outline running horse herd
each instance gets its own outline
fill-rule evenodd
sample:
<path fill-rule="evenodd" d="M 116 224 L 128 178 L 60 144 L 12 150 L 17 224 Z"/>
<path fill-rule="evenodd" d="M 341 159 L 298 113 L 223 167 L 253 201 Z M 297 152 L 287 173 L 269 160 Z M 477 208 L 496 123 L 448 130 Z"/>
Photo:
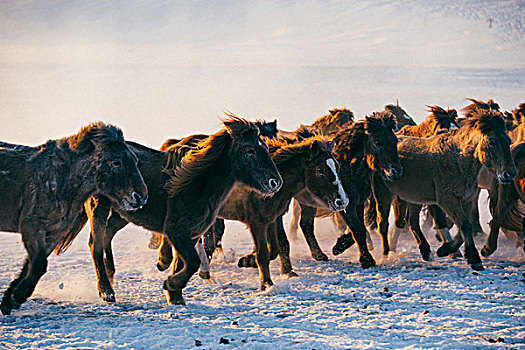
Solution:
<path fill-rule="evenodd" d="M 473 237 L 480 232 L 478 199 L 481 188 L 489 191 L 490 233 L 481 253 L 485 258 L 495 251 L 500 229 L 522 246 L 525 218 L 525 141 L 525 102 L 512 112 L 500 112 L 498 104 L 491 100 L 486 102 L 469 99 L 471 104 L 464 108 L 464 117 L 458 118 L 456 110 L 429 105 L 429 116 L 418 126 L 399 105 L 389 105 L 357 122 L 347 108 L 334 109 L 310 125 L 304 125 L 294 132 L 278 130 L 275 122 L 251 122 L 228 113 L 221 130 L 211 135 L 192 135 L 182 139 L 169 139 L 158 151 L 125 139 L 119 127 L 98 122 L 82 128 L 77 134 L 35 147 L 0 142 L 0 187 L 5 198 L 0 203 L 0 231 L 20 232 L 28 255 L 18 276 L 5 291 L 0 306 L 1 312 L 7 316 L 31 296 L 37 283 L 47 270 L 48 257 L 54 250 L 57 255 L 65 251 L 88 221 L 91 228 L 89 244 L 96 272 L 99 295 L 108 303 L 116 300 L 112 286 L 115 270 L 111 242 L 116 233 L 130 222 L 153 232 L 150 247 L 159 248 L 158 269 L 173 268 L 163 285 L 169 304 L 185 304 L 182 291 L 197 270 L 202 278 L 210 278 L 209 263 L 215 249 L 221 249 L 224 219 L 241 221 L 248 226 L 254 240 L 254 251 L 239 259 L 239 267 L 258 267 L 262 290 L 273 285 L 268 264 L 279 255 L 282 275 L 296 276 L 290 260 L 290 246 L 282 218 L 293 201 L 292 237 L 301 226 L 314 260 L 328 260 L 314 236 L 314 218 L 331 216 L 341 233 L 331 251 L 336 256 L 356 244 L 359 250 L 359 262 L 364 269 L 377 265 L 369 250 L 369 231 L 377 227 L 381 240 L 383 257 L 396 250 L 397 238 L 408 226 L 425 261 L 433 260 L 433 254 L 420 226 L 420 212 L 425 209 L 432 218 L 441 245 L 436 252 L 440 257 L 459 253 L 460 246 L 465 244 L 464 256 L 471 269 L 484 270 Z M 395 224 L 389 237 L 388 220 L 390 209 L 394 208 Z M 458 228 L 456 236 L 452 238 L 449 229 L 455 224 Z"/>

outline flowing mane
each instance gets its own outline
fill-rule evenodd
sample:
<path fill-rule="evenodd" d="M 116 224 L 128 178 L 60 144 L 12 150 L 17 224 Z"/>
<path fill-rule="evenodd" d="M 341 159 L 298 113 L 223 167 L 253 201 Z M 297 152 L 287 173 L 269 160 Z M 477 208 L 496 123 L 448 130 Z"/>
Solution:
<path fill-rule="evenodd" d="M 457 113 L 455 109 L 448 109 L 446 110 L 439 106 L 433 106 L 427 105 L 431 114 L 427 116 L 423 122 L 416 126 L 406 125 L 396 134 L 399 135 L 403 135 L 421 137 L 426 137 L 436 133 L 437 131 L 444 130 L 449 130 L 451 124 L 456 122 Z"/>
<path fill-rule="evenodd" d="M 109 125 L 99 121 L 88 125 L 80 129 L 79 133 L 58 140 L 58 143 L 67 143 L 69 147 L 82 153 L 91 151 L 95 148 L 93 142 L 104 145 L 108 145 L 114 143 L 124 143 L 124 139 L 122 131 L 117 126 Z"/>
<path fill-rule="evenodd" d="M 491 131 L 498 132 L 506 132 L 505 122 L 501 116 L 501 113 L 490 110 L 480 109 L 476 109 L 471 116 L 466 122 L 462 128 L 469 128 L 476 129 L 480 131 L 485 134 Z"/>
<path fill-rule="evenodd" d="M 171 146 L 166 149 L 168 155 L 168 159 L 163 171 L 171 176 L 165 185 L 169 195 L 173 197 L 177 194 L 182 192 L 198 180 L 199 176 L 207 169 L 211 166 L 223 155 L 224 151 L 230 148 L 234 139 L 239 137 L 246 132 L 258 135 L 258 129 L 253 123 L 229 113 L 225 114 L 230 118 L 223 120 L 224 129 L 204 139 L 196 144 L 195 147 L 183 146 L 175 147 Z"/>
<path fill-rule="evenodd" d="M 476 100 L 471 98 L 467 98 L 467 100 L 471 101 L 472 103 L 462 109 L 464 113 L 465 118 L 469 118 L 473 117 L 478 114 L 480 109 L 489 111 L 490 110 L 495 112 L 499 112 L 500 106 L 495 102 L 491 99 L 490 99 L 486 102 L 480 100 Z"/>
<path fill-rule="evenodd" d="M 288 140 L 271 140 L 267 141 L 271 156 L 276 165 L 286 162 L 292 158 L 299 155 L 303 155 L 310 150 L 314 143 L 318 143 L 322 151 L 332 152 L 332 144 L 326 137 L 319 135 L 315 135 L 315 136 L 305 139 L 297 143 L 289 143 Z"/>
<path fill-rule="evenodd" d="M 365 120 L 360 120 L 348 127 L 339 131 L 334 137 L 334 141 L 336 145 L 334 152 L 344 161 L 351 161 L 356 158 L 364 156 L 365 150 L 365 143 L 369 134 L 374 134 L 385 128 L 395 129 L 396 123 L 393 114 L 384 110 L 383 112 L 374 112 L 370 117 L 366 116 Z"/>
<path fill-rule="evenodd" d="M 521 103 L 517 108 L 512 111 L 512 116 L 514 120 L 515 123 L 519 125 L 520 124 L 522 123 L 525 117 L 525 102 L 523 103 Z"/>

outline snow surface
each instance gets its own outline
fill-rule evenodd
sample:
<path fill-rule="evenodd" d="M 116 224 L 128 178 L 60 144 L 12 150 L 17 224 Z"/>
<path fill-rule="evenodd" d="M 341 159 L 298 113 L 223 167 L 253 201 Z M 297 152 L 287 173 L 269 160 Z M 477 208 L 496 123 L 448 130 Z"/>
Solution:
<path fill-rule="evenodd" d="M 4 0 L 0 2 L 0 140 L 34 145 L 75 132 L 82 125 L 98 118 L 121 125 L 127 138 L 158 148 L 166 138 L 217 130 L 218 118 L 224 109 L 254 118 L 278 119 L 280 127 L 290 130 L 321 115 L 334 106 L 348 106 L 360 117 L 396 100 L 419 122 L 426 116 L 425 103 L 461 108 L 466 105 L 464 98 L 495 99 L 507 111 L 525 100 L 525 2 L 506 0 L 426 1 L 422 0 L 338 1 L 197 1 L 173 3 L 150 0 L 89 2 L 65 1 Z M 483 260 L 487 271 L 474 273 L 462 259 L 437 258 L 431 263 L 422 262 L 412 237 L 400 236 L 399 255 L 381 262 L 379 238 L 373 235 L 377 268 L 362 271 L 355 247 L 335 258 L 329 253 L 338 235 L 328 220 L 316 222 L 316 233 L 330 262 L 314 262 L 302 238 L 292 243 L 292 262 L 299 278 L 280 279 L 278 261 L 270 265 L 276 287 L 260 293 L 257 271 L 237 268 L 236 259 L 252 249 L 251 237 L 243 225 L 229 222 L 224 240 L 225 258 L 212 262 L 213 285 L 194 275 L 185 291 L 188 306 L 167 307 L 161 285 L 166 276 L 155 269 L 156 252 L 147 249 L 148 233 L 131 225 L 118 234 L 114 242 L 117 303 L 107 305 L 98 298 L 85 229 L 63 256 L 50 258 L 49 269 L 30 300 L 10 316 L 0 317 L 0 349 L 37 348 L 181 349 L 185 348 L 308 349 L 350 348 L 355 349 L 464 349 L 497 348 L 525 349 L 525 254 L 501 236 L 495 256 Z M 25 253 L 18 234 L 0 233 L 0 292 L 18 275 Z M 483 223 L 487 231 L 486 197 L 481 199 Z M 434 251 L 439 246 L 432 233 L 426 234 Z M 484 241 L 483 236 L 475 241 L 480 249 Z"/>

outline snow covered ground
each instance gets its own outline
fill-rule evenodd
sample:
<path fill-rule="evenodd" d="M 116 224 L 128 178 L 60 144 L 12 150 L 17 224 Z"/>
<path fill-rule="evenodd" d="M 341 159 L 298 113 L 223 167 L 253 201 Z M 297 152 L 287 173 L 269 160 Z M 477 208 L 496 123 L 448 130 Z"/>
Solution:
<path fill-rule="evenodd" d="M 525 100 L 525 2 L 508 0 L 453 0 L 309 1 L 222 2 L 198 1 L 173 3 L 145 0 L 119 2 L 8 0 L 0 2 L 0 140 L 34 145 L 72 133 L 93 120 L 101 119 L 121 125 L 127 138 L 158 148 L 166 138 L 217 130 L 219 116 L 225 109 L 253 118 L 277 118 L 282 129 L 293 129 L 301 123 L 308 123 L 334 106 L 348 106 L 360 117 L 396 100 L 419 122 L 426 116 L 425 103 L 460 108 L 466 105 L 464 98 L 495 99 L 507 111 Z M 525 349 L 525 254 L 501 236 L 498 251 L 484 262 L 487 271 L 475 273 L 462 260 L 438 259 L 430 263 L 422 262 L 412 237 L 402 237 L 399 247 L 407 250 L 396 260 L 379 263 L 379 267 L 364 271 L 360 268 L 355 248 L 336 258 L 329 254 L 338 234 L 327 220 L 316 223 L 320 244 L 331 260 L 327 262 L 313 262 L 302 238 L 292 243 L 292 261 L 299 278 L 280 279 L 278 262 L 271 263 L 275 286 L 270 292 L 260 293 L 257 271 L 237 268 L 236 259 L 252 249 L 251 238 L 242 224 L 228 223 L 224 244 L 227 258 L 212 262 L 213 285 L 194 277 L 185 291 L 187 307 L 167 307 L 161 286 L 166 274 L 155 270 L 156 252 L 147 249 L 148 234 L 139 227 L 127 227 L 115 238 L 117 303 L 105 304 L 98 297 L 87 241 L 88 231 L 84 230 L 67 253 L 50 259 L 49 269 L 30 300 L 10 316 L 0 318 L 0 348 L 92 348 L 181 349 L 185 348 L 308 349 L 392 349 L 464 349 L 497 348 Z M 0 233 L 0 292 L 19 272 L 25 253 L 18 234 Z M 374 235 L 374 257 L 380 261 L 379 240 Z M 431 232 L 428 237 L 434 251 L 438 246 Z M 483 224 L 490 220 L 487 211 L 483 210 Z"/>

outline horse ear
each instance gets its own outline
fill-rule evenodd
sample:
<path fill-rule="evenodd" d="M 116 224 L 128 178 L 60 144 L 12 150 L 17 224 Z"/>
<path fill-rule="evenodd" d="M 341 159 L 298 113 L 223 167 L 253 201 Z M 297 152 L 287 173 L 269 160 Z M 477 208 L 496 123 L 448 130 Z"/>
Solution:
<path fill-rule="evenodd" d="M 271 127 L 273 131 L 277 132 L 277 121 L 275 118 L 275 120 L 269 123 L 269 124 Z"/>
<path fill-rule="evenodd" d="M 314 140 L 311 145 L 312 155 L 313 157 L 317 156 L 320 152 L 321 151 L 321 147 L 318 140 Z"/>
<path fill-rule="evenodd" d="M 332 116 L 336 116 L 334 115 L 338 112 L 334 109 L 330 109 L 332 110 L 329 110 L 329 112 Z"/>

